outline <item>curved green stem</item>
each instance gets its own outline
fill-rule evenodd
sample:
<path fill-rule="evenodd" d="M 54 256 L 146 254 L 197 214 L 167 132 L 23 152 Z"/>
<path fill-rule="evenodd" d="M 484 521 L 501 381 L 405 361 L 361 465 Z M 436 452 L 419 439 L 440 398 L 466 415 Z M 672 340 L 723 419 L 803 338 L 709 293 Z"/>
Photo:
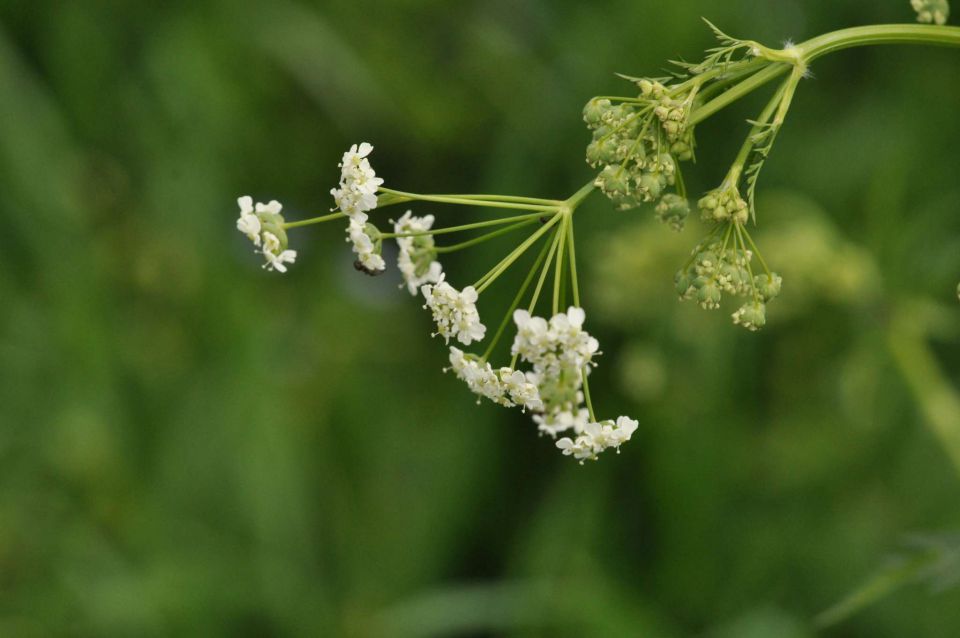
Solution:
<path fill-rule="evenodd" d="M 853 47 L 889 44 L 910 44 L 948 46 L 960 46 L 960 27 L 911 24 L 886 24 L 855 27 L 834 31 L 811 39 L 795 47 L 807 63 L 830 53 Z"/>

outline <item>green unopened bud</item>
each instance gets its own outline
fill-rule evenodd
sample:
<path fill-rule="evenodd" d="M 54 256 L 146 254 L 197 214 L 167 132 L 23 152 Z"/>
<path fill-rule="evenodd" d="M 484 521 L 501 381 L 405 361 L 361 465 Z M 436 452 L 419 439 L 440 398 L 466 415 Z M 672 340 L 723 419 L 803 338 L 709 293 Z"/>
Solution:
<path fill-rule="evenodd" d="M 690 211 L 690 205 L 686 199 L 676 194 L 671 193 L 665 195 L 657 205 L 655 211 L 658 219 L 663 223 L 668 225 L 674 230 L 678 232 L 682 230 Z"/>
<path fill-rule="evenodd" d="M 745 290 L 750 279 L 749 274 L 743 267 L 733 263 L 725 262 L 721 268 L 718 277 L 724 290 L 733 294 L 742 294 Z"/>
<path fill-rule="evenodd" d="M 285 230 L 283 226 L 284 221 L 281 215 L 274 215 L 267 213 L 258 213 L 258 216 L 261 220 L 261 227 L 263 232 L 268 232 L 272 234 L 278 239 L 281 251 L 286 249 L 288 245 L 288 238 Z"/>
<path fill-rule="evenodd" d="M 629 191 L 629 183 L 627 171 L 618 165 L 608 165 L 596 179 L 596 185 L 600 187 L 605 194 L 612 195 L 626 195 Z"/>
<path fill-rule="evenodd" d="M 693 280 L 691 272 L 688 270 L 681 270 L 676 273 L 674 278 L 675 282 L 675 290 L 681 299 L 689 297 L 690 294 L 694 289 L 692 284 Z"/>
<path fill-rule="evenodd" d="M 645 198 L 649 201 L 658 199 L 665 185 L 662 177 L 656 174 L 650 173 L 644 173 L 639 180 L 639 187 L 645 194 Z"/>
<path fill-rule="evenodd" d="M 672 155 L 681 161 L 688 161 L 692 159 L 693 153 L 692 147 L 685 141 L 677 141 L 671 145 L 670 150 Z"/>
<path fill-rule="evenodd" d="M 703 220 L 717 222 L 731 220 L 740 224 L 745 224 L 749 218 L 749 205 L 743 200 L 735 186 L 728 186 L 716 189 L 707 194 L 699 200 L 698 205 Z"/>
<path fill-rule="evenodd" d="M 945 24 L 949 16 L 950 9 L 948 0 L 911 0 L 911 5 L 916 12 L 918 21 L 924 23 L 935 23 L 939 25 Z"/>
<path fill-rule="evenodd" d="M 780 294 L 782 285 L 782 277 L 778 273 L 762 274 L 755 276 L 754 285 L 762 298 L 767 301 L 777 297 Z"/>
<path fill-rule="evenodd" d="M 766 322 L 765 311 L 765 304 L 756 301 L 752 301 L 745 304 L 732 315 L 734 324 L 740 325 L 752 331 L 758 330 L 764 326 Z"/>
<path fill-rule="evenodd" d="M 698 303 L 705 309 L 718 309 L 722 298 L 722 292 L 717 282 L 713 279 L 705 279 L 698 288 L 697 295 Z"/>
<path fill-rule="evenodd" d="M 585 105 L 583 112 L 583 119 L 589 126 L 594 127 L 599 125 L 604 115 L 612 106 L 610 101 L 606 99 L 598 99 L 594 98 Z"/>

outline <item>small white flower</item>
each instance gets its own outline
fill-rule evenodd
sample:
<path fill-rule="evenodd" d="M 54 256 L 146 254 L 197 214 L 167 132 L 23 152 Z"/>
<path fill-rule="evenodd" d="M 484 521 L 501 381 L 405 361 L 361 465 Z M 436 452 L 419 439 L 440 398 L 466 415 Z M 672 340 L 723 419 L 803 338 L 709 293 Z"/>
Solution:
<path fill-rule="evenodd" d="M 542 360 L 543 356 L 551 347 L 548 331 L 549 327 L 547 321 L 540 317 L 533 317 L 525 310 L 516 310 L 512 316 L 517 327 L 517 332 L 512 349 L 512 354 L 521 356 L 525 360 L 532 363 Z"/>
<path fill-rule="evenodd" d="M 562 438 L 555 443 L 556 447 L 562 450 L 563 454 L 567 456 L 574 456 L 582 465 L 584 460 L 589 459 L 596 460 L 596 454 L 594 451 L 591 440 L 583 436 L 573 439 L 566 437 Z"/>
<path fill-rule="evenodd" d="M 506 393 L 505 388 L 489 363 L 482 362 L 474 355 L 466 355 L 456 347 L 450 347 L 450 358 L 451 368 L 459 379 L 465 382 L 470 390 L 476 394 L 487 398 L 494 402 L 507 407 L 513 407 L 515 404 Z"/>
<path fill-rule="evenodd" d="M 276 200 L 271 200 L 268 204 L 258 203 L 256 205 L 255 210 L 257 214 L 280 215 L 283 206 Z"/>
<path fill-rule="evenodd" d="M 486 328 L 481 322 L 475 305 L 479 295 L 472 285 L 459 292 L 445 281 L 442 274 L 435 286 L 428 284 L 421 287 L 421 291 L 426 300 L 425 308 L 429 308 L 437 325 L 437 334 L 443 336 L 447 344 L 452 337 L 466 346 L 475 341 L 480 341 L 485 337 Z"/>
<path fill-rule="evenodd" d="M 621 415 L 615 423 L 610 420 L 597 423 L 593 422 L 587 423 L 576 438 L 565 437 L 556 442 L 556 446 L 561 449 L 564 455 L 571 455 L 582 462 L 587 459 L 596 460 L 597 456 L 606 449 L 613 448 L 619 452 L 619 447 L 624 443 L 629 440 L 638 427 L 637 421 Z"/>
<path fill-rule="evenodd" d="M 238 230 L 246 235 L 255 246 L 259 246 L 261 242 L 260 236 L 262 225 L 260 219 L 254 212 L 253 199 L 249 196 L 243 196 L 237 199 L 240 210 L 240 215 L 236 224 Z"/>
<path fill-rule="evenodd" d="M 546 434 L 555 439 L 558 434 L 572 429 L 576 435 L 581 433 L 589 422 L 589 411 L 585 408 L 580 408 L 575 412 L 568 410 L 561 410 L 550 414 L 538 415 L 534 415 L 533 420 L 538 425 L 538 429 L 542 434 Z"/>
<path fill-rule="evenodd" d="M 436 255 L 433 235 L 420 235 L 411 237 L 398 237 L 396 241 L 399 247 L 398 266 L 411 295 L 416 295 L 418 289 L 425 284 L 438 282 L 443 272 L 441 264 L 432 258 Z M 407 211 L 394 225 L 394 231 L 398 234 L 406 234 L 429 231 L 434 223 L 434 215 L 428 215 L 421 217 L 412 216 L 412 211 Z"/>
<path fill-rule="evenodd" d="M 351 218 L 347 228 L 347 240 L 353 244 L 353 251 L 357 256 L 362 267 L 371 273 L 385 270 L 385 261 L 377 251 L 376 241 L 368 234 L 369 230 L 366 221 L 366 214 L 355 218 Z"/>
<path fill-rule="evenodd" d="M 377 204 L 377 198 L 375 194 L 359 192 L 343 185 L 340 189 L 331 189 L 337 208 L 341 211 L 351 217 L 355 217 L 360 214 L 367 212 L 376 208 Z"/>
<path fill-rule="evenodd" d="M 354 145 L 344 154 L 340 163 L 341 173 L 339 187 L 330 191 L 339 210 L 351 217 L 375 209 L 377 205 L 377 191 L 383 183 L 382 179 L 378 178 L 368 159 L 373 147 L 367 142 L 359 145 Z"/>
<path fill-rule="evenodd" d="M 266 260 L 264 267 L 268 270 L 276 270 L 284 274 L 287 270 L 285 263 L 294 263 L 297 255 L 296 251 L 287 249 L 283 249 L 279 237 L 268 231 L 263 232 L 263 245 L 262 252 Z"/>
<path fill-rule="evenodd" d="M 284 220 L 281 213 L 282 205 L 275 199 L 266 204 L 257 202 L 254 206 L 253 198 L 243 195 L 237 201 L 240 208 L 240 215 L 236 224 L 237 229 L 244 233 L 259 250 L 265 258 L 264 268 L 272 271 L 287 272 L 286 264 L 294 264 L 297 252 L 287 249 L 287 238 L 284 229 Z"/>
<path fill-rule="evenodd" d="M 524 372 L 507 367 L 502 367 L 499 371 L 499 378 L 504 393 L 509 396 L 512 402 L 523 407 L 534 411 L 541 410 L 543 406 L 537 386 L 533 383 Z"/>

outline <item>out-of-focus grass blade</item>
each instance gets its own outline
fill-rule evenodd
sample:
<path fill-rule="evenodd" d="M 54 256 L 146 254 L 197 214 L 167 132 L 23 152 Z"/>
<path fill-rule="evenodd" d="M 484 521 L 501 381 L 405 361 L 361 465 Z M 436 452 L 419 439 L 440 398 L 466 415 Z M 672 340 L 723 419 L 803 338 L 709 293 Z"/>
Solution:
<path fill-rule="evenodd" d="M 836 604 L 818 615 L 815 619 L 816 627 L 825 628 L 843 621 L 902 587 L 912 583 L 927 582 L 933 591 L 941 591 L 956 584 L 960 573 L 960 536 L 923 536 L 911 539 L 909 548 L 914 553 L 896 557 L 867 582 Z"/>
<path fill-rule="evenodd" d="M 927 423 L 944 448 L 958 473 L 960 473 L 960 396 L 948 381 L 925 340 L 926 322 L 921 320 L 924 315 L 917 307 L 900 309 L 892 321 L 888 334 L 888 344 L 904 380 L 919 405 Z"/>
<path fill-rule="evenodd" d="M 319 14 L 294 3 L 265 3 L 262 15 L 257 16 L 256 44 L 297 80 L 304 90 L 338 121 L 359 125 L 374 112 L 382 114 L 390 112 L 390 100 L 381 88 L 376 75 L 362 58 L 358 50 Z"/>

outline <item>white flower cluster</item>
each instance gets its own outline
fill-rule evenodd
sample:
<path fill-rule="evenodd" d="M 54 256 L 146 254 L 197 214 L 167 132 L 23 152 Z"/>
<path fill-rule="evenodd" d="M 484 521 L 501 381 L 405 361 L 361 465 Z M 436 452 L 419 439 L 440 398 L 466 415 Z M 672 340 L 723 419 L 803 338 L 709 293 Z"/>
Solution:
<path fill-rule="evenodd" d="M 357 268 L 369 274 L 375 274 L 385 270 L 385 262 L 381 255 L 381 243 L 379 232 L 374 225 L 368 222 L 368 212 L 377 207 L 377 191 L 384 181 L 377 177 L 368 158 L 374 147 L 367 142 L 352 146 L 344 155 L 340 163 L 341 173 L 339 187 L 331 190 L 337 207 L 351 219 L 347 227 L 347 241 L 352 243 L 353 252 L 357 255 Z"/>
<path fill-rule="evenodd" d="M 495 371 L 490 364 L 471 354 L 466 354 L 454 346 L 450 348 L 451 368 L 459 379 L 465 382 L 471 391 L 505 407 L 523 406 L 524 410 L 541 410 L 542 406 L 537 388 L 522 371 L 514 370 L 508 367 L 503 367 Z"/>
<path fill-rule="evenodd" d="M 363 215 L 363 221 L 366 221 L 365 213 L 376 208 L 377 204 L 377 191 L 383 183 L 382 179 L 377 177 L 367 158 L 373 150 L 373 146 L 368 143 L 354 144 L 343 156 L 339 166 L 341 170 L 341 177 L 339 187 L 331 190 L 333 196 L 339 210 L 352 218 Z"/>
<path fill-rule="evenodd" d="M 564 313 L 558 313 L 548 321 L 541 317 L 531 316 L 529 312 L 522 310 L 515 311 L 513 318 L 518 330 L 511 351 L 533 366 L 530 378 L 537 386 L 544 408 L 534 419 L 540 431 L 554 437 L 561 432 L 571 429 L 579 433 L 589 422 L 588 412 L 582 405 L 584 398 L 582 391 L 583 375 L 587 374 L 599 347 L 598 341 L 582 329 L 586 314 L 581 308 L 571 307 Z"/>
<path fill-rule="evenodd" d="M 259 203 L 254 204 L 251 196 L 243 196 L 237 199 L 240 210 L 240 215 L 236 223 L 237 229 L 248 237 L 254 245 L 259 248 L 265 259 L 264 268 L 284 273 L 287 269 L 285 264 L 294 263 L 297 255 L 296 251 L 287 249 L 287 236 L 283 227 L 284 220 L 281 214 L 282 206 L 278 201 L 273 200 L 267 204 Z"/>
<path fill-rule="evenodd" d="M 437 333 L 444 338 L 447 344 L 452 337 L 465 345 L 469 345 L 474 341 L 482 341 L 486 332 L 486 326 L 482 324 L 476 306 L 478 294 L 473 286 L 468 286 L 460 292 L 444 280 L 442 273 L 435 285 L 425 284 L 420 289 L 426 300 L 425 308 L 429 308 L 437 325 Z"/>
<path fill-rule="evenodd" d="M 435 259 L 437 255 L 433 235 L 424 235 L 396 238 L 399 249 L 398 267 L 411 295 L 415 295 L 422 285 L 439 282 L 443 272 L 441 264 Z M 435 219 L 433 215 L 418 217 L 412 215 L 412 211 L 407 211 L 399 220 L 394 223 L 394 231 L 398 234 L 409 234 L 429 231 L 432 227 Z"/>
<path fill-rule="evenodd" d="M 351 242 L 353 251 L 358 257 L 357 261 L 358 267 L 369 274 L 373 274 L 385 270 L 385 261 L 380 253 L 381 243 L 379 232 L 374 225 L 365 221 L 366 215 L 362 214 L 351 218 L 347 228 L 348 236 L 346 241 Z M 361 215 L 364 219 L 360 219 Z"/>
<path fill-rule="evenodd" d="M 584 460 L 590 459 L 595 460 L 600 453 L 609 448 L 615 448 L 619 454 L 619 447 L 624 443 L 629 440 L 638 427 L 638 421 L 620 415 L 616 421 L 609 420 L 589 423 L 577 432 L 576 438 L 564 437 L 557 441 L 556 445 L 565 455 L 575 457 L 582 465 Z"/>

